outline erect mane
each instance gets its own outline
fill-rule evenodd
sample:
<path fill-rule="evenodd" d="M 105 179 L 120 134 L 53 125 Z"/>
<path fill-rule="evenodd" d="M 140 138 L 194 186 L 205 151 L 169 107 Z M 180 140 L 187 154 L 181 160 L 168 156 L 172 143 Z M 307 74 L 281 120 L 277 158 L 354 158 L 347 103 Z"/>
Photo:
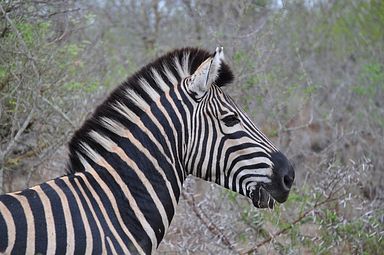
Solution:
<path fill-rule="evenodd" d="M 83 149 L 81 143 L 84 142 L 92 144 L 92 140 L 87 133 L 93 130 L 102 130 L 103 128 L 100 123 L 100 118 L 104 116 L 119 119 L 115 111 L 110 107 L 117 102 L 130 102 L 127 99 L 127 94 L 135 94 L 147 102 L 151 100 L 145 92 L 145 86 L 148 86 L 160 94 L 163 93 L 163 88 L 155 81 L 154 72 L 160 75 L 165 84 L 169 86 L 174 85 L 176 79 L 178 84 L 184 78 L 192 74 L 208 57 L 213 55 L 205 50 L 197 48 L 182 48 L 170 52 L 158 58 L 142 68 L 117 87 L 102 104 L 98 106 L 90 119 L 86 120 L 83 126 L 77 130 L 69 143 L 69 160 L 67 173 L 81 172 L 84 171 L 84 167 L 79 158 L 79 154 Z M 222 63 L 215 84 L 220 87 L 232 82 L 233 78 L 232 72 L 227 64 Z M 135 112 L 135 107 L 130 105 Z M 144 79 L 146 83 L 141 82 Z"/>

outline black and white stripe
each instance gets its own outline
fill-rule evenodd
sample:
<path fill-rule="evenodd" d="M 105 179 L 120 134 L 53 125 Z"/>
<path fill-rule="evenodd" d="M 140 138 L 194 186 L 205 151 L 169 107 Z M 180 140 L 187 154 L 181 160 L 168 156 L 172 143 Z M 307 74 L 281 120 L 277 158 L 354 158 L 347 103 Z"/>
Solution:
<path fill-rule="evenodd" d="M 180 195 L 182 185 L 187 175 L 191 174 L 216 183 L 250 197 L 256 206 L 265 207 L 266 195 L 269 202 L 274 197 L 281 202 L 285 200 L 288 192 L 277 192 L 276 168 L 273 156 L 278 151 L 252 122 L 223 91 L 220 87 L 232 81 L 233 77 L 229 68 L 223 61 L 222 48 L 218 48 L 213 55 L 201 49 L 185 48 L 169 53 L 143 68 L 116 89 L 75 134 L 69 145 L 70 157 L 68 174 L 29 189 L 0 196 L 0 253 L 12 254 L 148 254 L 153 253 L 163 237 L 173 217 Z M 289 190 L 291 183 L 285 183 Z"/>

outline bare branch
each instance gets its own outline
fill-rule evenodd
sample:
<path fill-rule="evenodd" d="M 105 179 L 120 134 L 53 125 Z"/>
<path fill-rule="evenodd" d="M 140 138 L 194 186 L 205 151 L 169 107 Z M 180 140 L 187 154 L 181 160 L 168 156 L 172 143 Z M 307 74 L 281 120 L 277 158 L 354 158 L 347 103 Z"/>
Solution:
<path fill-rule="evenodd" d="M 33 107 L 30 111 L 28 115 L 24 121 L 21 127 L 16 134 L 10 141 L 8 144 L 8 145 L 4 151 L 0 152 L 0 165 L 2 165 L 2 161 L 3 161 L 5 156 L 10 152 L 15 144 L 18 140 L 22 133 L 24 132 L 31 120 L 35 110 L 35 107 Z"/>
<path fill-rule="evenodd" d="M 315 211 L 318 208 L 325 204 L 330 203 L 339 199 L 339 197 L 335 197 L 331 196 L 335 193 L 331 192 L 325 199 L 319 202 L 317 201 L 312 208 L 311 208 L 307 210 L 301 214 L 293 221 L 286 227 L 272 234 L 257 244 L 257 245 L 250 249 L 244 252 L 241 252 L 240 255 L 247 255 L 257 251 L 260 247 L 270 242 L 277 237 L 283 234 L 284 234 L 294 227 L 295 225 L 299 223 L 304 219 L 311 213 Z"/>
<path fill-rule="evenodd" d="M 186 192 L 182 192 L 183 197 L 192 208 L 192 209 L 196 215 L 202 222 L 212 234 L 219 237 L 223 244 L 229 248 L 230 250 L 235 251 L 234 246 L 229 240 L 228 238 L 223 232 L 214 222 L 210 221 L 209 222 L 209 218 L 200 207 L 199 205 L 196 205 L 193 195 L 186 195 Z"/>
<path fill-rule="evenodd" d="M 29 61 L 30 61 L 34 72 L 39 81 L 40 79 L 40 75 L 35 61 L 25 42 L 22 37 L 21 33 L 19 32 L 17 28 L 13 22 L 9 17 L 8 13 L 4 10 L 1 4 L 0 5 L 0 10 L 9 24 L 10 24 L 11 28 L 16 35 L 23 49 L 27 56 Z"/>
<path fill-rule="evenodd" d="M 54 104 L 46 98 L 44 96 L 40 96 L 44 102 L 45 102 L 50 106 L 64 118 L 74 129 L 76 126 L 72 121 L 58 106 Z"/>

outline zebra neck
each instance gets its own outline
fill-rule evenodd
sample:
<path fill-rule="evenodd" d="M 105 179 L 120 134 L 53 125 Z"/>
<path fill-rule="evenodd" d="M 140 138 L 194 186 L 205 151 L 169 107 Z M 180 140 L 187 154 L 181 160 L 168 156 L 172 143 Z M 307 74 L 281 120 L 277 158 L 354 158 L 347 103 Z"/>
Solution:
<path fill-rule="evenodd" d="M 135 113 L 124 104 L 116 104 L 115 109 L 130 121 L 129 127 L 109 118 L 102 118 L 101 125 L 108 130 L 100 133 L 96 129 L 88 132 L 91 139 L 82 144 L 83 155 L 77 154 L 86 173 L 97 175 L 94 179 L 101 179 L 110 186 L 111 192 L 116 192 L 116 197 L 121 198 L 119 211 L 128 210 L 128 214 L 124 212 L 127 218 L 127 224 L 134 222 L 147 233 L 151 244 L 155 246 L 160 242 L 164 235 L 174 214 L 181 191 L 182 184 L 186 176 L 183 161 L 186 144 L 188 126 L 189 110 L 185 109 L 185 103 L 181 102 L 182 94 L 172 89 L 146 107 L 141 109 L 140 114 Z"/>

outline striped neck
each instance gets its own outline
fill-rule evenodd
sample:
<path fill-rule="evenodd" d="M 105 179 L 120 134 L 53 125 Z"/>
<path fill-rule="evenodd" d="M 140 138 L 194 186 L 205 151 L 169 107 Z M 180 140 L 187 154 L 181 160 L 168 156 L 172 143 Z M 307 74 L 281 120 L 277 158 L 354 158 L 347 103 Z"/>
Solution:
<path fill-rule="evenodd" d="M 189 173 L 187 163 L 187 153 L 190 148 L 191 124 L 197 103 L 190 96 L 182 85 L 183 80 L 194 72 L 202 62 L 210 56 L 208 52 L 198 49 L 186 48 L 172 52 L 160 58 L 148 65 L 131 77 L 115 90 L 103 104 L 98 107 L 92 117 L 76 132 L 69 145 L 70 157 L 69 172 L 76 175 L 85 172 L 94 173 L 107 182 L 113 192 L 123 195 L 117 196 L 121 201 L 121 206 L 128 202 L 128 208 L 118 208 L 122 211 L 128 209 L 130 213 L 125 213 L 127 226 L 132 223 L 137 231 L 131 234 L 138 240 L 143 236 L 143 243 L 150 243 L 153 250 L 157 246 L 163 237 L 175 212 L 184 179 Z"/>

